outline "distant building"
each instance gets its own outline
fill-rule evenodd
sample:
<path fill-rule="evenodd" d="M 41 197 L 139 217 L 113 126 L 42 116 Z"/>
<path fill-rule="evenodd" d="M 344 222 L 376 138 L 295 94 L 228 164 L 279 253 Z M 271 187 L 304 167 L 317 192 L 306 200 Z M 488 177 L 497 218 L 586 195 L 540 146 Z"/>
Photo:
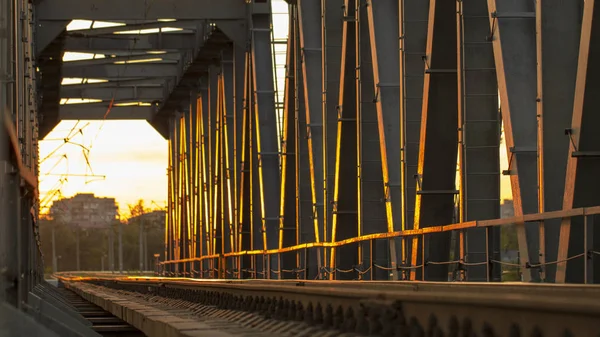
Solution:
<path fill-rule="evenodd" d="M 163 210 L 155 210 L 150 212 L 130 218 L 128 223 L 134 223 L 142 219 L 144 223 L 149 224 L 158 224 L 162 225 L 165 223 L 166 217 L 166 212 Z"/>
<path fill-rule="evenodd" d="M 513 200 L 511 199 L 504 199 L 502 203 L 501 204 L 501 218 L 507 218 L 514 217 L 514 209 Z"/>
<path fill-rule="evenodd" d="M 65 198 L 54 201 L 50 209 L 50 215 L 54 218 L 62 221 L 69 226 L 85 228 L 100 228 L 107 227 L 113 223 L 118 217 L 118 208 L 114 198 L 97 197 L 93 194 L 84 193 L 78 194 L 71 198 Z"/>

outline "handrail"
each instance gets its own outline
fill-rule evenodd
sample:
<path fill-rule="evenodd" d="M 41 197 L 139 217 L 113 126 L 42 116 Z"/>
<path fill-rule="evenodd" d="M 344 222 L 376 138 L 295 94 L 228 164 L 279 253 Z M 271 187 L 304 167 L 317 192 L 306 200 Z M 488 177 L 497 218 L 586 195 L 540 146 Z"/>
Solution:
<path fill-rule="evenodd" d="M 410 237 L 438 233 L 475 228 L 481 228 L 503 226 L 514 224 L 521 225 L 527 222 L 535 222 L 545 220 L 578 216 L 584 216 L 600 214 L 600 206 L 594 206 L 567 210 L 553 211 L 499 219 L 488 220 L 472 221 L 461 223 L 427 227 L 419 229 L 390 232 L 370 234 L 333 242 L 320 242 L 306 243 L 278 249 L 244 251 L 210 255 L 200 257 L 175 260 L 171 260 L 160 262 L 160 265 L 179 263 L 203 261 L 209 259 L 237 257 L 247 255 L 268 255 L 284 253 L 302 250 L 315 247 L 336 248 L 349 244 L 373 240 Z"/>

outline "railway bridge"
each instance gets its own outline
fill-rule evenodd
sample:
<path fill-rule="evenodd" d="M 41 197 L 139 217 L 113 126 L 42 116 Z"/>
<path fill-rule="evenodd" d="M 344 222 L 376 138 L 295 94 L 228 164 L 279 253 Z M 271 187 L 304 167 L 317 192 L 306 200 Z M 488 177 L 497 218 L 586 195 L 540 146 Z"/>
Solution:
<path fill-rule="evenodd" d="M 214 336 L 276 334 L 419 336 L 427 335 L 598 335 L 600 266 L 600 175 L 600 77 L 593 61 L 600 55 L 600 11 L 591 0 L 117 0 L 1 0 L 0 5 L 0 279 L 0 328 L 12 335 L 86 335 Z M 62 120 L 108 120 L 145 120 L 169 142 L 168 201 L 164 255 L 151 276 L 72 272 L 57 274 L 58 287 L 44 280 L 39 234 L 38 143 Z M 504 259 L 501 232 L 516 227 L 519 254 L 516 262 Z M 511 195 L 515 216 L 501 217 L 501 195 Z M 502 283 L 503 270 L 516 270 L 521 282 Z M 93 57 L 72 61 L 62 58 L 66 52 L 88 53 Z M 73 21 L 88 20 L 84 29 L 69 29 Z M 508 180 L 510 189 L 501 194 L 502 180 Z M 274 35 L 274 28 L 288 30 L 284 36 Z"/>

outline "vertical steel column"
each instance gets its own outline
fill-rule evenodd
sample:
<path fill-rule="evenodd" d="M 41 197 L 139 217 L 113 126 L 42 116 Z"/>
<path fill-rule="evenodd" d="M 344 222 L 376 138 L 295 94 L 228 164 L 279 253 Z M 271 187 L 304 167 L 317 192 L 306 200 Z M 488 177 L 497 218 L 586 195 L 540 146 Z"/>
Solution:
<path fill-rule="evenodd" d="M 356 39 L 355 0 L 345 0 L 343 9 L 342 44 L 341 59 L 339 79 L 339 98 L 336 117 L 337 129 L 334 176 L 335 174 L 332 214 L 332 242 L 358 236 L 357 204 L 358 200 L 357 193 L 357 142 L 356 107 L 357 97 L 355 81 L 356 63 Z M 356 246 L 349 245 L 332 250 L 330 264 L 331 268 L 336 268 L 342 270 L 352 269 L 359 264 L 358 251 Z M 357 278 L 357 273 L 335 273 L 335 278 L 343 280 L 353 279 Z"/>
<path fill-rule="evenodd" d="M 234 51 L 232 47 L 229 47 L 222 52 L 222 58 L 221 65 L 222 69 L 223 91 L 223 112 L 222 116 L 223 150 L 224 161 L 223 172 L 224 205 L 223 212 L 225 216 L 225 222 L 224 226 L 226 234 L 224 252 L 230 252 L 234 251 L 235 243 L 235 236 L 234 225 L 235 221 L 234 212 L 234 201 L 233 199 L 235 182 L 233 165 L 235 161 L 234 153 L 235 141 L 234 134 L 235 130 L 234 91 L 235 80 L 234 75 Z M 234 265 L 228 265 L 229 268 Z"/>
<path fill-rule="evenodd" d="M 398 20 L 399 4 L 398 0 L 386 0 L 382 1 L 371 1 L 367 6 L 368 19 L 375 90 L 375 96 L 374 101 L 376 106 L 381 155 L 384 197 L 386 208 L 387 232 L 404 229 L 402 222 L 402 199 L 400 157 L 401 150 L 399 144 L 401 135 L 400 108 L 400 80 L 399 37 L 399 24 Z M 396 239 L 389 240 L 392 275 L 393 280 L 398 280 L 397 266 Z"/>
<path fill-rule="evenodd" d="M 296 50 L 296 38 L 294 9 L 290 5 L 289 18 L 289 30 L 287 46 L 286 65 L 286 72 L 283 115 L 281 171 L 279 242 L 279 248 L 289 247 L 298 244 L 297 229 L 297 221 L 296 186 L 295 182 L 296 178 L 296 145 L 297 141 L 295 130 L 296 90 L 295 91 L 296 71 L 296 58 L 298 54 Z M 281 254 L 279 261 L 280 278 L 294 278 L 296 275 L 288 271 L 298 268 L 296 254 L 291 253 Z"/>
<path fill-rule="evenodd" d="M 178 123 L 179 127 L 178 132 L 178 148 L 179 152 L 178 161 L 179 168 L 178 172 L 179 178 L 178 191 L 179 200 L 178 202 L 179 206 L 178 215 L 179 221 L 177 229 L 178 231 L 177 239 L 179 244 L 179 259 L 187 259 L 187 253 L 188 244 L 187 237 L 187 216 L 186 218 L 187 208 L 186 200 L 187 198 L 187 186 L 186 141 L 187 137 L 186 135 L 185 112 L 180 112 L 178 115 Z M 187 263 L 178 263 L 179 271 L 183 277 L 187 277 Z"/>
<path fill-rule="evenodd" d="M 586 0 L 584 6 L 573 111 L 571 126 L 567 131 L 567 135 L 570 139 L 569 156 L 568 155 L 563 204 L 563 210 L 575 208 L 595 206 L 600 205 L 600 181 L 597 176 L 600 171 L 600 133 L 596 130 L 600 122 L 600 115 L 598 111 L 600 104 L 600 99 L 597 94 L 597 89 L 600 85 L 600 65 L 596 61 L 600 56 L 600 5 L 593 0 Z M 585 239 L 588 250 L 598 251 L 600 246 L 600 231 L 596 230 L 584 234 L 583 218 L 563 218 L 561 223 L 558 250 L 558 262 L 556 273 L 556 283 L 584 283 L 584 265 L 589 258 L 593 258 L 592 269 L 588 268 L 587 272 L 594 284 L 600 281 L 600 261 L 595 254 L 583 250 Z M 595 223 L 600 220 L 600 215 L 588 216 L 587 222 Z"/>
<path fill-rule="evenodd" d="M 168 210 L 165 232 L 165 260 L 170 261 L 174 259 L 174 244 L 173 229 L 175 221 L 174 212 L 175 214 L 175 196 L 174 192 L 175 180 L 175 155 L 174 151 L 175 145 L 175 129 L 173 116 L 168 120 L 169 126 L 168 155 L 168 166 L 167 170 L 168 182 L 168 203 L 167 212 Z M 169 276 L 173 269 L 171 264 L 165 265 L 164 273 Z"/>
<path fill-rule="evenodd" d="M 258 178 L 260 186 L 260 199 L 263 240 L 263 249 L 274 249 L 278 248 L 279 196 L 280 180 L 278 147 L 277 122 L 275 107 L 271 49 L 270 40 L 270 3 L 266 9 L 252 13 L 252 62 L 255 106 L 256 134 L 256 152 L 258 156 Z M 271 256 L 270 265 L 275 266 L 277 262 L 275 256 Z M 271 278 L 270 270 L 265 277 Z"/>
<path fill-rule="evenodd" d="M 223 247 L 223 231 L 222 233 L 223 221 L 221 204 L 222 194 L 222 187 L 221 180 L 222 174 L 221 170 L 222 148 L 221 118 L 222 112 L 221 87 L 221 80 L 220 69 L 212 65 L 209 69 L 210 119 L 210 134 L 211 140 L 210 144 L 211 166 L 212 172 L 211 176 L 212 182 L 212 219 L 211 244 L 212 250 L 211 254 L 221 254 Z M 217 261 L 211 260 L 212 267 L 210 275 L 213 277 L 219 277 L 213 273 L 218 268 Z"/>
<path fill-rule="evenodd" d="M 249 152 L 250 160 L 249 164 L 250 174 L 250 230 L 252 243 L 251 250 L 264 250 L 265 241 L 264 236 L 266 233 L 263 228 L 261 194 L 259 170 L 260 163 L 257 146 L 258 141 L 257 134 L 258 122 L 256 118 L 257 105 L 255 93 L 256 87 L 254 80 L 256 70 L 253 65 L 254 54 L 251 52 L 249 58 L 249 75 L 248 96 L 250 99 L 248 110 L 249 140 Z M 251 257 L 252 263 L 251 270 L 253 270 L 253 278 L 266 278 L 267 274 L 265 270 L 265 256 L 261 255 L 256 255 Z"/>
<path fill-rule="evenodd" d="M 201 241 L 203 242 L 202 255 L 203 256 L 212 254 L 211 242 L 211 237 L 212 219 L 211 214 L 212 210 L 211 205 L 211 199 L 212 191 L 211 187 L 210 150 L 210 145 L 209 141 L 210 137 L 209 120 L 209 99 L 208 82 L 206 77 L 200 79 L 200 101 L 197 107 L 200 109 L 199 120 L 199 128 L 200 146 L 202 189 L 203 193 L 200 206 L 203 215 L 202 237 Z M 205 259 L 201 264 L 202 278 L 205 277 L 204 271 L 208 269 L 210 264 Z"/>
<path fill-rule="evenodd" d="M 175 261 L 181 259 L 181 242 L 180 238 L 181 224 L 181 168 L 181 135 L 180 137 L 181 129 L 180 114 L 175 112 L 174 121 L 174 136 L 173 151 L 174 157 L 173 165 L 174 169 L 173 173 L 175 178 L 173 186 L 174 208 L 173 237 L 174 257 Z M 178 263 L 173 264 L 173 271 L 175 276 L 179 276 L 180 269 Z"/>
<path fill-rule="evenodd" d="M 25 99 L 25 94 L 27 91 L 27 82 L 25 77 L 26 61 L 24 51 L 24 43 L 27 37 L 26 31 L 27 23 L 25 22 L 26 9 L 22 0 L 18 0 L 14 2 L 12 10 L 13 17 L 12 24 L 14 25 L 12 38 L 13 65 L 14 69 L 12 78 L 14 102 L 13 106 L 16 135 L 19 143 L 17 151 L 21 154 L 17 158 L 24 167 L 28 167 L 30 152 L 28 146 L 30 142 L 28 135 L 29 130 L 28 126 L 29 118 L 27 118 L 27 105 Z M 24 196 L 24 190 L 21 185 L 21 178 L 16 168 L 17 197 L 14 202 L 18 205 L 15 221 L 17 248 L 16 254 L 12 256 L 17 261 L 17 275 L 16 284 L 18 289 L 17 300 L 17 307 L 22 308 L 23 301 L 27 298 L 25 289 L 27 282 L 27 250 L 31 243 L 27 241 L 28 238 L 29 222 L 23 217 L 27 209 L 27 197 Z"/>
<path fill-rule="evenodd" d="M 21 65 L 22 82 L 20 90 L 22 91 L 22 111 L 20 137 L 22 144 L 21 152 L 24 167 L 37 175 L 37 133 L 36 129 L 37 121 L 37 96 L 35 92 L 35 68 L 33 64 L 35 57 L 32 48 L 33 35 L 32 30 L 32 5 L 27 1 L 19 1 L 20 5 L 19 13 L 21 34 L 18 40 L 19 44 L 20 56 L 23 61 Z M 34 185 L 32 190 L 26 184 L 22 184 L 21 191 L 21 251 L 20 275 L 22 279 L 20 285 L 20 295 L 23 302 L 27 302 L 28 292 L 32 289 L 35 270 L 32 260 L 39 248 L 39 241 L 33 241 L 34 230 L 37 225 L 35 221 L 36 216 L 34 206 L 37 197 L 31 191 L 39 187 Z"/>
<path fill-rule="evenodd" d="M 316 236 L 313 215 L 313 211 L 311 169 L 309 157 L 308 143 L 305 141 L 308 136 L 308 129 L 306 126 L 305 91 L 302 67 L 299 25 L 298 6 L 293 6 L 295 34 L 294 37 L 295 62 L 294 87 L 296 91 L 295 108 L 295 136 L 297 141 L 295 150 L 297 154 L 295 163 L 296 175 L 297 236 L 300 243 L 308 243 L 316 241 Z M 317 277 L 319 272 L 317 256 L 318 251 L 314 250 L 304 250 L 298 257 L 301 262 L 298 263 L 303 267 L 304 271 L 303 277 L 307 279 L 313 279 Z"/>
<path fill-rule="evenodd" d="M 464 1 L 458 0 L 458 48 L 459 121 L 458 125 L 459 135 L 459 167 L 460 171 L 459 222 L 500 218 L 500 167 L 499 158 L 500 124 L 498 109 L 498 90 L 496 77 L 492 43 L 489 38 L 490 29 L 486 2 Z M 490 228 L 489 241 L 486 245 L 486 229 L 470 229 L 466 231 L 466 238 L 461 236 L 459 243 L 459 257 L 467 262 L 481 264 L 465 268 L 468 281 L 487 281 L 487 256 L 499 261 L 500 227 Z M 491 280 L 500 281 L 502 268 L 498 265 L 491 265 L 493 273 Z M 463 251 L 466 250 L 466 259 Z"/>
<path fill-rule="evenodd" d="M 457 89 L 456 16 L 456 4 L 452 2 L 431 0 L 426 55 L 422 58 L 425 65 L 425 73 L 424 90 L 417 181 L 417 191 L 414 224 L 414 229 L 452 223 L 454 210 L 454 199 L 457 193 L 455 189 L 457 154 L 458 93 Z M 423 244 L 427 259 L 436 262 L 445 262 L 449 260 L 450 242 L 450 233 L 437 233 L 429 236 Z M 420 261 L 426 265 L 424 279 L 435 281 L 448 281 L 448 265 L 442 264 L 427 265 L 427 261 Z M 412 241 L 412 266 L 417 264 L 419 253 L 417 236 Z M 411 273 L 411 279 L 415 280 L 416 272 L 414 269 Z"/>
<path fill-rule="evenodd" d="M 218 208 L 218 212 L 215 213 L 218 218 L 218 227 L 217 227 L 219 246 L 217 253 L 221 255 L 225 253 L 227 239 L 226 222 L 227 220 L 225 208 L 225 174 L 226 170 L 225 163 L 225 155 L 226 157 L 224 142 L 225 135 L 224 130 L 225 107 L 224 82 L 222 68 L 218 78 L 218 98 L 217 119 L 218 123 L 217 128 L 217 151 L 218 155 L 216 159 L 216 167 L 215 174 L 218 187 L 218 192 L 214 194 L 219 196 L 216 202 L 215 208 Z M 225 270 L 225 266 L 222 259 L 218 259 L 218 264 L 219 273 L 216 277 L 220 278 L 224 278 Z"/>
<path fill-rule="evenodd" d="M 233 251 L 241 251 L 241 229 L 239 225 L 241 220 L 240 198 L 242 190 L 241 183 L 241 172 L 240 168 L 243 157 L 242 143 L 244 110 L 244 96 L 246 52 L 241 46 L 234 45 L 233 62 L 234 89 L 233 93 L 234 97 L 233 117 L 233 128 L 229 131 L 233 133 L 233 159 L 232 163 L 234 184 L 233 182 L 233 199 L 234 217 L 233 222 L 235 239 L 234 239 L 235 245 Z M 235 268 L 238 274 L 233 276 L 241 277 L 241 266 L 240 264 L 242 257 L 234 258 Z"/>
<path fill-rule="evenodd" d="M 0 176 L 0 186 L 4 192 L 1 199 L 3 208 L 3 225 L 0 229 L 0 236 L 3 240 L 2 245 L 2 260 L 0 260 L 0 264 L 4 269 L 4 273 L 1 277 L 4 288 L 1 289 L 3 299 L 8 303 L 16 307 L 20 306 L 18 292 L 20 282 L 18 261 L 16 257 L 19 257 L 19 245 L 17 240 L 18 234 L 18 227 L 20 215 L 19 194 L 19 176 L 11 161 L 9 154 L 5 153 L 1 159 Z M 5 135 L 4 130 L 4 124 L 2 124 L 3 129 L 0 132 L 0 136 Z"/>
<path fill-rule="evenodd" d="M 378 128 L 377 112 L 375 104 L 376 97 L 371 50 L 368 10 L 370 4 L 365 0 L 358 0 L 357 11 L 357 57 L 358 63 L 356 68 L 359 73 L 357 77 L 357 98 L 358 148 L 358 166 L 360 204 L 359 217 L 360 235 L 386 232 L 388 228 L 387 222 L 384 185 L 382 171 L 382 161 L 380 147 L 381 141 Z M 374 250 L 364 249 L 362 256 L 362 264 L 364 269 L 371 265 L 375 266 L 372 271 L 373 279 L 382 280 L 389 279 L 390 272 L 381 268 L 389 268 L 390 255 L 388 242 L 384 240 L 379 240 L 374 243 Z"/>
<path fill-rule="evenodd" d="M 192 258 L 196 256 L 196 225 L 196 199 L 197 195 L 196 190 L 196 178 L 197 168 L 195 164 L 197 157 L 196 144 L 195 140 L 197 131 L 195 117 L 196 113 L 195 106 L 196 100 L 195 98 L 196 92 L 191 89 L 189 97 L 185 105 L 184 121 L 185 127 L 185 154 L 184 158 L 185 162 L 185 172 L 186 176 L 185 191 L 186 195 L 185 204 L 186 210 L 185 214 L 186 220 L 186 238 L 187 242 L 186 249 L 187 258 Z M 188 262 L 187 267 L 188 277 L 193 277 L 195 269 L 193 262 Z M 145 264 L 148 264 L 148 259 L 145 255 Z M 145 247 L 145 254 L 147 253 Z"/>
<path fill-rule="evenodd" d="M 540 211 L 552 211 L 561 210 L 563 205 L 564 185 L 570 143 L 570 139 L 563 132 L 571 126 L 577 69 L 579 45 L 581 37 L 581 20 L 583 4 L 582 0 L 563 1 L 557 0 L 538 1 L 537 14 L 538 70 L 538 141 L 540 173 Z M 545 247 L 542 261 L 552 262 L 557 260 L 560 225 L 560 218 L 543 221 L 543 234 L 540 238 L 544 243 Z M 544 277 L 546 282 L 554 282 L 557 264 L 550 264 L 545 267 Z"/>
<path fill-rule="evenodd" d="M 12 112 L 8 83 L 12 71 L 10 50 L 12 31 L 11 0 L 0 4 L 0 37 L 0 190 L 4 191 L 0 196 L 0 267 L 6 271 L 0 277 L 0 301 L 4 301 L 17 306 L 15 292 L 17 291 L 10 286 L 17 274 L 14 258 L 16 246 L 14 229 L 16 221 L 14 206 L 14 201 L 17 197 L 15 193 L 15 182 L 9 149 L 9 137 L 6 131 L 7 125 L 4 124 L 10 121 L 9 117 Z"/>
<path fill-rule="evenodd" d="M 208 125 L 206 125 L 209 137 L 207 154 L 208 158 L 209 174 L 209 186 L 210 191 L 208 204 L 210 209 L 210 250 L 209 255 L 218 254 L 221 248 L 220 241 L 220 237 L 217 230 L 220 226 L 219 193 L 218 189 L 220 185 L 218 180 L 219 174 L 219 162 L 218 158 L 219 154 L 218 148 L 219 144 L 218 138 L 219 124 L 219 118 L 218 114 L 219 104 L 219 95 L 218 91 L 219 83 L 219 68 L 215 65 L 210 65 L 208 72 L 208 86 L 209 102 Z M 209 263 L 210 272 L 208 273 L 211 277 L 215 277 L 214 271 L 217 267 L 214 260 L 212 258 Z"/>
<path fill-rule="evenodd" d="M 509 169 L 502 174 L 510 174 L 515 216 L 538 212 L 537 138 L 536 97 L 536 64 L 535 21 L 534 2 L 513 0 L 509 1 L 488 0 L 488 7 L 496 68 L 505 138 L 509 160 Z M 526 281 L 539 279 L 539 272 L 535 269 L 524 270 L 527 263 L 538 263 L 538 225 L 534 223 L 517 224 L 520 257 L 523 279 Z"/>
<path fill-rule="evenodd" d="M 325 173 L 324 191 L 325 209 L 325 232 L 324 241 L 333 241 L 333 226 L 334 196 L 336 169 L 336 150 L 337 142 L 340 80 L 342 53 L 342 28 L 345 11 L 345 0 L 322 0 L 322 9 L 324 17 L 322 21 L 323 29 L 322 49 L 324 50 L 324 95 L 323 122 Z M 329 256 L 324 259 L 324 264 L 329 263 L 330 272 L 333 273 L 334 257 Z"/>
<path fill-rule="evenodd" d="M 400 0 L 400 34 L 401 40 L 400 59 L 402 75 L 402 89 L 400 93 L 402 100 L 400 113 L 402 133 L 400 143 L 402 157 L 401 168 L 404 200 L 403 207 L 403 223 L 405 229 L 413 229 L 415 214 L 417 183 L 417 173 L 420 143 L 421 118 L 422 112 L 424 76 L 425 64 L 422 59 L 426 54 L 429 10 L 429 1 L 410 1 Z M 410 252 L 411 240 L 407 240 L 405 250 Z M 405 257 L 403 264 L 410 264 L 409 258 Z M 403 278 L 408 278 L 408 272 Z"/>
<path fill-rule="evenodd" d="M 191 177 L 190 198 L 188 204 L 191 209 L 190 216 L 191 230 L 191 234 L 192 253 L 191 257 L 198 258 L 202 256 L 202 214 L 200 210 L 202 191 L 201 193 L 200 156 L 199 151 L 200 145 L 199 139 L 200 135 L 199 130 L 199 109 L 198 88 L 191 88 L 189 102 L 189 121 L 190 127 L 189 144 L 190 152 L 188 153 L 190 164 L 190 179 Z M 200 262 L 194 262 L 190 264 L 191 266 L 191 277 L 197 276 L 200 269 Z"/>
<path fill-rule="evenodd" d="M 321 242 L 324 237 L 325 211 L 323 195 L 325 173 L 323 157 L 324 144 L 323 131 L 323 116 L 325 112 L 322 108 L 324 90 L 323 85 L 323 71 L 322 26 L 321 6 L 320 1 L 310 0 L 299 0 L 297 5 L 298 15 L 300 46 L 300 58 L 302 65 L 302 72 L 306 121 L 311 184 L 312 206 L 312 213 L 315 237 L 315 242 Z M 317 260 L 318 274 L 321 275 L 323 265 L 321 249 L 318 249 Z"/>
<path fill-rule="evenodd" d="M 239 212 L 238 221 L 238 251 L 252 250 L 253 245 L 251 201 L 251 197 L 252 187 L 251 182 L 252 178 L 251 165 L 251 141 L 250 127 L 252 106 L 251 101 L 251 83 L 250 78 L 251 74 L 250 67 L 250 52 L 246 52 L 244 59 L 244 86 L 241 115 L 242 121 L 240 131 L 240 148 L 239 191 L 238 208 Z M 239 278 L 246 278 L 253 275 L 243 271 L 253 268 L 250 256 L 244 256 L 238 259 L 238 274 Z M 236 66 L 236 70 L 240 69 Z"/>

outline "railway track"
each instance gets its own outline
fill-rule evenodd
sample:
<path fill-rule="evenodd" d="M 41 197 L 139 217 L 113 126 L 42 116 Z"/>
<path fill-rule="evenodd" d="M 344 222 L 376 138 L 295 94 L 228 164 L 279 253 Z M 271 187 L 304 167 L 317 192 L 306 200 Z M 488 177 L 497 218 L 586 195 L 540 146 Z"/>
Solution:
<path fill-rule="evenodd" d="M 103 302 L 103 298 L 117 296 L 115 302 L 140 301 L 148 304 L 157 303 L 164 307 L 184 313 L 188 319 L 210 322 L 217 319 L 220 324 L 235 330 L 231 335 L 240 335 L 322 336 L 480 337 L 502 336 L 519 337 L 529 336 L 533 337 L 600 336 L 600 286 L 582 286 L 520 285 L 367 282 L 281 281 L 255 280 L 203 280 L 156 278 L 121 278 L 115 277 L 77 278 L 64 276 L 63 283 L 83 297 L 97 304 Z M 127 321 L 146 333 L 142 327 Z"/>

